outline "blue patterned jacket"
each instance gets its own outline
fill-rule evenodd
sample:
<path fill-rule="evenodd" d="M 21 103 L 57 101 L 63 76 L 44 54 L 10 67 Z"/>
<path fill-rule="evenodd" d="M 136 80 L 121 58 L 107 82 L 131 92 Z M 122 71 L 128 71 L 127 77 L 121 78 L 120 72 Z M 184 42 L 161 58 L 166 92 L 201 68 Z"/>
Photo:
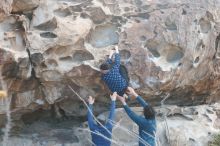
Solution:
<path fill-rule="evenodd" d="M 119 70 L 120 66 L 120 57 L 119 53 L 116 53 L 115 56 L 115 61 L 112 67 L 109 71 L 108 73 L 102 75 L 102 79 L 111 91 L 114 92 L 120 93 L 121 92 L 125 89 L 126 89 L 128 85 L 127 84 L 126 80 L 122 77 Z M 111 60 L 110 59 L 106 61 L 110 64 L 112 64 Z"/>

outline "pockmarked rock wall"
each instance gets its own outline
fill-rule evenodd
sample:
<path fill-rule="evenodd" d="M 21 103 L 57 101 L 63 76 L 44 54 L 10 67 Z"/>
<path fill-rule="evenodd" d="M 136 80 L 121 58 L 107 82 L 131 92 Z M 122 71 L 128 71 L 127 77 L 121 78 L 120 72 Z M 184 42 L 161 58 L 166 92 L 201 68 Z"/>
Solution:
<path fill-rule="evenodd" d="M 25 111 L 31 111 L 41 107 L 48 109 L 54 102 L 58 108 L 64 110 L 66 114 L 78 116 L 84 116 L 86 112 L 86 108 L 80 100 L 69 88 L 69 85 L 85 99 L 89 95 L 96 97 L 97 105 L 96 112 L 99 112 L 106 108 L 109 102 L 109 92 L 100 79 L 99 66 L 106 58 L 110 50 L 114 45 L 118 45 L 120 50 L 122 64 L 128 68 L 131 80 L 130 85 L 138 90 L 138 92 L 151 103 L 155 105 L 159 105 L 161 100 L 168 94 L 166 104 L 183 105 L 193 105 L 213 102 L 219 99 L 220 92 L 219 88 L 220 58 L 220 1 L 216 0 L 196 0 L 192 1 L 186 0 L 84 0 L 8 0 L 0 2 L 0 34 L 1 74 L 5 84 L 7 85 L 9 94 L 12 98 L 12 103 L 11 108 L 13 112 Z M 0 113 L 5 113 L 3 108 Z"/>

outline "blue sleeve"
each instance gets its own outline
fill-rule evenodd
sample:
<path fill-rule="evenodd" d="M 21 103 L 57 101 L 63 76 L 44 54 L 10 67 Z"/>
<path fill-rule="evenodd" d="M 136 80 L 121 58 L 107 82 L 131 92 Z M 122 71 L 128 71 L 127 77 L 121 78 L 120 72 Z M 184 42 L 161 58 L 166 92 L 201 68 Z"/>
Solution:
<path fill-rule="evenodd" d="M 136 100 L 140 103 L 142 107 L 144 107 L 148 106 L 148 104 L 141 96 L 137 96 Z"/>
<path fill-rule="evenodd" d="M 114 67 L 119 68 L 120 66 L 120 57 L 119 53 L 116 53 L 115 56 L 115 62 L 113 66 Z"/>
<path fill-rule="evenodd" d="M 95 125 L 92 114 L 93 114 L 93 105 L 89 104 L 89 107 L 87 115 L 89 128 L 92 129 L 96 128 L 95 127 Z"/>
<path fill-rule="evenodd" d="M 106 61 L 106 63 L 110 64 L 114 64 L 113 63 L 112 59 L 108 58 Z"/>
<path fill-rule="evenodd" d="M 129 117 L 137 124 L 140 125 L 141 123 L 141 117 L 139 116 L 131 110 L 128 106 L 129 105 L 124 105 L 124 108 Z"/>
<path fill-rule="evenodd" d="M 115 115 L 115 101 L 112 101 L 111 103 L 110 114 L 109 112 L 108 123 L 107 121 L 106 127 L 111 128 L 113 127 L 113 123 L 112 123 L 114 119 Z"/>

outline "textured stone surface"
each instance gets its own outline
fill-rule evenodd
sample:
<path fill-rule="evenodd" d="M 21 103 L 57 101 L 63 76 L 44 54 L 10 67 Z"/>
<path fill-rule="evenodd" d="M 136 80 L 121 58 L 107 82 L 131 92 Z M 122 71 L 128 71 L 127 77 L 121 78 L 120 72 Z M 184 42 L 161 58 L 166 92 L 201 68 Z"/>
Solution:
<path fill-rule="evenodd" d="M 11 5 L 13 1 L 14 0 L 7 0 L 5 1 L 0 1 L 0 21 L 3 21 L 6 17 L 6 16 L 10 14 L 11 10 Z"/>
<path fill-rule="evenodd" d="M 37 7 L 38 7 L 38 6 L 40 2 L 40 0 L 13 0 L 12 7 L 12 12 L 23 12 L 30 11 Z"/>
<path fill-rule="evenodd" d="M 113 45 L 118 44 L 122 58 L 122 62 L 128 69 L 131 80 L 130 85 L 139 90 L 137 91 L 155 105 L 159 105 L 162 98 L 169 93 L 169 97 L 166 102 L 167 104 L 180 105 L 193 105 L 214 102 L 219 100 L 219 76 L 220 70 L 219 66 L 220 50 L 220 2 L 217 0 L 208 1 L 204 0 L 187 1 L 161 0 L 148 1 L 134 0 L 77 0 L 73 1 L 65 0 L 47 0 L 43 1 L 35 0 L 10 0 L 0 2 L 0 51 L 2 63 L 0 72 L 11 96 L 13 94 L 12 103 L 12 111 L 16 112 L 23 111 L 33 111 L 41 107 L 48 109 L 55 103 L 59 104 L 60 108 L 70 115 L 81 116 L 85 115 L 86 109 L 81 102 L 68 87 L 68 84 L 81 95 L 84 99 L 89 95 L 95 96 L 97 101 L 101 106 L 94 112 L 99 113 L 107 107 L 109 92 L 100 79 L 99 66 L 106 57 L 109 51 Z M 0 113 L 5 113 L 2 109 Z"/>

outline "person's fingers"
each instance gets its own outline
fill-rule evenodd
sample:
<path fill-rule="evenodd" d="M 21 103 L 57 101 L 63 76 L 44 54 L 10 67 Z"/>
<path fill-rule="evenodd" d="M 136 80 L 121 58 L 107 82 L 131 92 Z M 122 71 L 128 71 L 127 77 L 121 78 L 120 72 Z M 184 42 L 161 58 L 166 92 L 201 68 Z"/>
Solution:
<path fill-rule="evenodd" d="M 113 95 L 116 96 L 117 94 L 117 92 L 114 92 Z"/>
<path fill-rule="evenodd" d="M 130 87 L 126 88 L 130 91 L 132 91 L 132 88 Z"/>
<path fill-rule="evenodd" d="M 133 93 L 130 91 L 125 92 L 128 94 L 129 94 Z"/>
<path fill-rule="evenodd" d="M 122 101 L 123 99 L 124 98 L 118 95 L 117 98 Z"/>

